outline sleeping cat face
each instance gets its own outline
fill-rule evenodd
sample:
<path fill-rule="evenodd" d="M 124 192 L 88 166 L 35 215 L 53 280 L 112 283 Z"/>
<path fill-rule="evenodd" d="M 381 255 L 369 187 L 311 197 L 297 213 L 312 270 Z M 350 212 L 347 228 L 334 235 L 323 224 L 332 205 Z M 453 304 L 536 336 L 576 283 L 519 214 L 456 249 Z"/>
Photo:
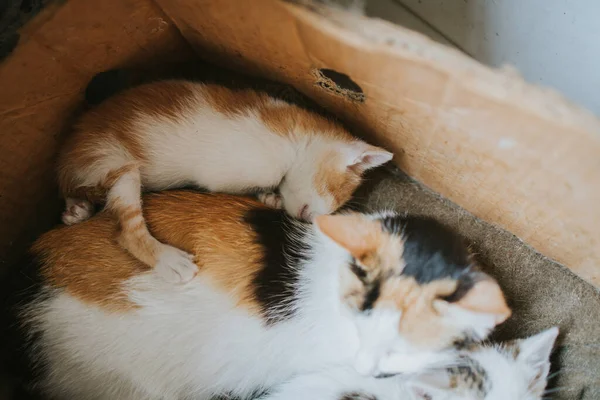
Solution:
<path fill-rule="evenodd" d="M 344 365 L 305 374 L 300 374 L 279 386 L 271 389 L 269 394 L 259 399 L 264 400 L 312 399 L 325 400 L 541 400 L 544 395 L 550 365 L 549 358 L 558 332 L 558 328 L 552 328 L 534 336 L 510 342 L 503 345 L 474 343 L 460 350 L 452 349 L 438 352 L 436 362 L 432 363 L 429 370 L 407 375 L 403 374 L 378 378 L 361 376 Z"/>
<path fill-rule="evenodd" d="M 460 351 L 456 365 L 422 374 L 409 384 L 416 398 L 422 400 L 540 400 L 544 395 L 550 364 L 549 358 L 558 332 L 558 328 L 552 328 L 531 337 L 506 343 L 502 345 L 474 345 L 467 351 Z"/>
<path fill-rule="evenodd" d="M 284 178 L 279 187 L 284 207 L 289 214 L 304 220 L 311 220 L 314 216 L 332 213 L 347 202 L 362 181 L 362 176 L 364 172 L 388 162 L 392 158 L 393 154 L 380 148 L 358 141 L 349 142 L 340 140 L 332 141 L 314 139 L 303 148 Z"/>
<path fill-rule="evenodd" d="M 355 322 L 360 343 L 355 368 L 364 375 L 377 375 L 390 372 L 412 372 L 424 369 L 439 358 L 439 350 L 450 347 L 457 342 L 484 339 L 495 326 L 509 317 L 510 313 L 499 285 L 489 276 L 476 270 L 471 256 L 460 238 L 441 224 L 429 219 L 418 217 L 404 217 L 391 213 L 370 216 L 356 213 L 342 215 L 320 216 L 315 219 L 315 223 L 321 232 L 348 253 L 348 267 L 340 270 L 340 297 Z"/>

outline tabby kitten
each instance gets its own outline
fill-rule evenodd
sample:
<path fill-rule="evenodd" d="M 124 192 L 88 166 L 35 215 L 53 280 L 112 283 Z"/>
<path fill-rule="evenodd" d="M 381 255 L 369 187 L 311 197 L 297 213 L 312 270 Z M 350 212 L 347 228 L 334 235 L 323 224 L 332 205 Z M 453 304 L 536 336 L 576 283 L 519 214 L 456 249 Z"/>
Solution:
<path fill-rule="evenodd" d="M 552 328 L 533 336 L 499 345 L 493 344 L 475 344 L 464 350 L 450 353 L 450 359 L 441 356 L 441 364 L 427 371 L 407 376 L 398 375 L 384 378 L 365 377 L 346 367 L 339 367 L 295 377 L 263 396 L 259 400 L 304 400 L 308 399 L 321 400 L 541 400 L 544 396 L 550 364 L 549 358 L 558 332 L 558 328 Z"/>
<path fill-rule="evenodd" d="M 119 225 L 105 211 L 80 224 L 59 227 L 43 235 L 31 248 L 43 281 L 41 289 L 22 307 L 18 317 L 32 339 L 31 354 L 41 367 L 38 385 L 48 395 L 61 399 L 206 399 L 223 392 L 244 398 L 257 389 L 277 385 L 297 374 L 313 372 L 332 365 L 349 365 L 368 375 L 402 371 L 408 373 L 426 368 L 440 358 L 434 354 L 458 341 L 483 339 L 491 329 L 511 315 L 500 288 L 492 278 L 478 271 L 458 237 L 434 221 L 390 213 L 370 215 L 356 213 L 318 216 L 313 224 L 302 223 L 255 200 L 228 195 L 177 191 L 145 196 L 145 215 L 155 237 L 195 255 L 200 274 L 186 286 L 167 282 L 130 255 L 113 239 Z"/>
<path fill-rule="evenodd" d="M 141 191 L 145 189 L 155 191 L 193 185 L 216 192 L 237 193 L 259 192 L 259 198 L 268 205 L 279 208 L 283 207 L 292 215 L 307 220 L 316 215 L 331 213 L 347 202 L 360 183 L 363 172 L 391 160 L 393 154 L 354 138 L 338 123 L 262 93 L 250 90 L 233 91 L 221 86 L 178 80 L 170 80 L 146 84 L 117 94 L 86 114 L 77 124 L 60 157 L 58 169 L 59 184 L 66 201 L 66 209 L 62 217 L 64 224 L 73 224 L 89 218 L 93 211 L 92 202 L 104 202 L 120 221 L 119 243 L 139 260 L 152 267 L 167 280 L 174 282 L 188 282 L 198 271 L 190 254 L 182 249 L 160 242 L 149 232 L 142 214 Z"/>

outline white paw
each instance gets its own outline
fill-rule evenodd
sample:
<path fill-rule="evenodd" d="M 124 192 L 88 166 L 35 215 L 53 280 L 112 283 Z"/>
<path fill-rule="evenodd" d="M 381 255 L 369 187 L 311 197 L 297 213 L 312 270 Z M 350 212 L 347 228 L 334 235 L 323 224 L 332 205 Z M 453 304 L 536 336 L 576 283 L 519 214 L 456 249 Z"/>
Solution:
<path fill-rule="evenodd" d="M 194 261 L 194 256 L 184 251 L 168 245 L 164 245 L 159 256 L 158 261 L 155 267 L 156 272 L 165 280 L 172 283 L 186 283 L 192 280 L 198 272 L 198 268 Z"/>
<path fill-rule="evenodd" d="M 67 198 L 66 201 L 66 208 L 62 215 L 62 220 L 64 224 L 68 225 L 72 225 L 81 222 L 90 218 L 93 214 L 94 209 L 92 204 L 88 201 L 79 199 Z"/>
<path fill-rule="evenodd" d="M 277 209 L 282 209 L 283 207 L 283 201 L 282 197 L 278 194 L 273 192 L 263 192 L 258 194 L 258 199 L 264 204 L 270 207 Z"/>

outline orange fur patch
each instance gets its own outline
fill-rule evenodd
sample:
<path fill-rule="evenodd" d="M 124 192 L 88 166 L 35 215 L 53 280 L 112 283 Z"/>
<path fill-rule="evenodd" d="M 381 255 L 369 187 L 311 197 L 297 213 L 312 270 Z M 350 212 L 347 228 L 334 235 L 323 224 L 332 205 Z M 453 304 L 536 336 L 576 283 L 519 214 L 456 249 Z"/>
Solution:
<path fill-rule="evenodd" d="M 277 100 L 265 93 L 247 89 L 243 90 L 233 90 L 217 85 L 205 85 L 203 93 L 211 106 L 216 110 L 229 116 L 244 115 L 254 112 L 272 132 L 282 135 L 304 134 L 309 135 L 318 135 L 343 140 L 352 140 L 352 136 L 344 129 L 342 125 L 330 119 L 292 104 Z"/>
<path fill-rule="evenodd" d="M 487 279 L 477 282 L 463 298 L 456 302 L 456 304 L 467 310 L 474 312 L 485 313 L 496 315 L 496 323 L 501 323 L 510 317 L 511 311 L 507 305 L 500 287 L 496 282 L 491 279 Z"/>
<path fill-rule="evenodd" d="M 456 290 L 457 284 L 456 280 L 446 279 L 435 281 L 422 285 L 418 284 L 413 278 L 403 278 L 394 283 L 390 283 L 384 290 L 388 298 L 393 294 L 398 308 L 402 310 L 402 317 L 398 331 L 408 340 L 413 343 L 428 348 L 441 348 L 449 345 L 452 340 L 461 333 L 453 328 L 433 308 L 434 301 L 440 297 L 449 295 Z"/>
<path fill-rule="evenodd" d="M 209 277 L 212 282 L 239 300 L 238 304 L 258 313 L 260 308 L 254 295 L 252 280 L 262 266 L 263 251 L 252 228 L 243 221 L 246 212 L 252 209 L 267 207 L 253 199 L 226 195 L 206 194 L 181 191 L 147 195 L 144 199 L 144 213 L 152 234 L 158 239 L 195 255 L 200 269 L 199 276 Z M 116 223 L 107 212 L 102 212 L 87 221 L 67 227 L 62 227 L 49 232 L 41 237 L 32 248 L 33 252 L 39 255 L 43 263 L 42 274 L 52 286 L 63 288 L 74 296 L 86 302 L 92 303 L 113 311 L 125 311 L 134 307 L 127 299 L 122 283 L 136 275 L 148 272 L 149 268 L 126 252 L 116 240 L 118 228 Z"/>
<path fill-rule="evenodd" d="M 298 134 L 302 134 L 310 136 L 315 135 L 326 137 L 336 140 L 340 140 L 349 142 L 353 140 L 352 136 L 344 129 L 342 125 L 332 120 L 315 113 L 308 111 L 297 106 L 283 103 L 263 108 L 259 111 L 261 119 L 270 129 L 283 135 Z"/>
<path fill-rule="evenodd" d="M 205 100 L 217 111 L 231 117 L 248 114 L 252 110 L 257 110 L 265 108 L 269 106 L 271 99 L 266 93 L 259 92 L 247 89 L 241 90 L 234 90 L 221 86 L 212 84 L 208 84 L 203 87 L 202 93 L 205 95 Z"/>
<path fill-rule="evenodd" d="M 313 179 L 314 185 L 319 195 L 324 196 L 331 194 L 335 203 L 333 208 L 336 209 L 340 207 L 350 199 L 362 180 L 361 174 L 352 169 L 344 167 L 344 163 L 339 152 L 331 151 L 324 155 L 319 162 L 319 167 Z"/>
<path fill-rule="evenodd" d="M 125 91 L 102 103 L 92 110 L 83 115 L 79 121 L 75 124 L 73 132 L 65 144 L 59 157 L 58 168 L 58 178 L 60 189 L 65 197 L 82 197 L 74 195 L 79 186 L 74 182 L 78 172 L 84 168 L 92 166 L 106 156 L 106 152 L 98 151 L 115 146 L 121 146 L 129 152 L 135 161 L 145 161 L 145 153 L 143 143 L 132 128 L 134 121 L 142 113 L 148 115 L 158 115 L 170 118 L 178 118 L 183 110 L 190 106 L 190 101 L 195 95 L 193 84 L 185 81 L 162 81 L 143 85 Z M 89 188 L 90 193 L 97 189 Z M 103 190 L 108 187 L 103 183 Z M 95 196 L 89 199 L 94 200 Z"/>
<path fill-rule="evenodd" d="M 130 164 L 127 164 L 115 170 L 110 172 L 102 183 L 101 185 L 106 191 L 114 186 L 114 185 L 120 177 L 127 173 L 137 170 L 138 166 L 134 163 Z"/>
<path fill-rule="evenodd" d="M 148 267 L 128 254 L 116 241 L 117 233 L 117 226 L 112 217 L 106 213 L 101 213 L 89 220 L 79 224 L 57 228 L 47 233 L 37 240 L 31 251 L 38 256 L 42 262 L 41 274 L 52 287 L 62 288 L 72 295 L 86 302 L 93 303 L 114 311 L 124 311 L 133 307 L 123 291 L 122 285 L 124 281 L 138 274 L 148 271 Z"/>

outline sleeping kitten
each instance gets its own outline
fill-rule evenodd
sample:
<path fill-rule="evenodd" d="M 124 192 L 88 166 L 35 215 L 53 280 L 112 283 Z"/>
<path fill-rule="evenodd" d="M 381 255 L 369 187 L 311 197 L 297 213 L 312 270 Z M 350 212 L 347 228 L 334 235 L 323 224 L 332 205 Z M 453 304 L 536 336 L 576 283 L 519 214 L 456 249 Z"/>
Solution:
<path fill-rule="evenodd" d="M 260 400 L 464 400 L 539 400 L 543 398 L 550 365 L 549 358 L 558 332 L 558 328 L 552 328 L 533 336 L 501 345 L 485 344 L 475 344 L 469 348 L 452 354 L 452 359 L 443 359 L 441 366 L 422 373 L 408 376 L 394 376 L 383 378 L 363 377 L 350 368 L 340 367 L 298 376 L 274 389 L 268 395 L 260 397 Z M 449 361 L 452 365 L 448 367 L 442 365 Z"/>
<path fill-rule="evenodd" d="M 392 214 L 366 215 L 358 213 L 318 216 L 313 224 L 299 222 L 250 198 L 179 191 L 144 196 L 144 210 L 149 226 L 158 239 L 196 255 L 200 274 L 187 285 L 169 284 L 130 255 L 113 240 L 118 225 L 106 211 L 80 224 L 60 227 L 42 236 L 32 248 L 43 286 L 21 309 L 19 319 L 34 342 L 30 344 L 32 355 L 43 368 L 39 385 L 51 398 L 78 399 L 207 399 L 222 392 L 244 397 L 258 389 L 277 385 L 297 374 L 313 372 L 330 365 L 353 365 L 362 373 L 374 375 L 388 372 L 386 363 L 408 374 L 429 366 L 429 355 L 462 340 L 484 338 L 492 328 L 510 315 L 501 290 L 492 278 L 477 270 L 460 239 L 435 221 Z M 424 356 L 425 362 L 398 362 L 401 354 L 409 361 Z"/>
<path fill-rule="evenodd" d="M 198 271 L 190 254 L 155 239 L 148 230 L 141 211 L 141 189 L 156 191 L 190 185 L 202 187 L 211 191 L 238 194 L 260 190 L 259 199 L 271 207 L 284 208 L 289 214 L 307 220 L 318 214 L 329 214 L 347 202 L 360 183 L 363 172 L 389 161 L 393 154 L 354 138 L 340 125 L 319 115 L 251 90 L 234 91 L 220 86 L 172 80 L 142 85 L 118 94 L 84 115 L 76 126 L 59 159 L 59 184 L 66 199 L 66 210 L 61 218 L 67 226 L 87 219 L 93 212 L 92 202 L 105 202 L 120 221 L 119 243 L 136 258 L 155 269 L 166 279 L 173 282 L 188 282 Z"/>

